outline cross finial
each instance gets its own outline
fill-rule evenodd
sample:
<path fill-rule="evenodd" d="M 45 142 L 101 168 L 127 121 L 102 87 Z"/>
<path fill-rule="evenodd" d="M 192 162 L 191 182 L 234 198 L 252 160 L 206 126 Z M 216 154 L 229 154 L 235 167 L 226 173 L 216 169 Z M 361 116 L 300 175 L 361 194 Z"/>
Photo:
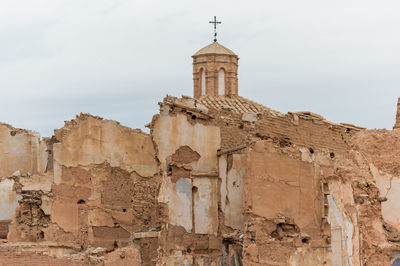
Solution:
<path fill-rule="evenodd" d="M 217 35 L 216 26 L 217 24 L 221 24 L 221 22 L 217 21 L 216 16 L 214 16 L 214 20 L 213 21 L 209 21 L 209 23 L 214 24 L 214 42 L 217 42 Z"/>

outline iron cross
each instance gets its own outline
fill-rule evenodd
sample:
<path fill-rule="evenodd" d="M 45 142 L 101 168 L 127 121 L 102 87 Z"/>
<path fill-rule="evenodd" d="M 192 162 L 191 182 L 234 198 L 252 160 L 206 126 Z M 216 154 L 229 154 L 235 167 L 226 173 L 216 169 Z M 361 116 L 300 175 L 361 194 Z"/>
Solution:
<path fill-rule="evenodd" d="M 221 24 L 221 22 L 217 21 L 216 16 L 214 16 L 214 20 L 213 21 L 209 21 L 209 23 L 214 24 L 214 42 L 217 42 L 217 33 L 216 28 L 217 24 Z"/>

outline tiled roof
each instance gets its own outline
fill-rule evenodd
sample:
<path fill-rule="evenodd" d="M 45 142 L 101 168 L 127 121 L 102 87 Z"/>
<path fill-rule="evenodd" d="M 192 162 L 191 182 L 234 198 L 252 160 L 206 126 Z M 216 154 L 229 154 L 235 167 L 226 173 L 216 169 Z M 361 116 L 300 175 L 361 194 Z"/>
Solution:
<path fill-rule="evenodd" d="M 295 116 L 301 119 L 310 120 L 318 120 L 324 123 L 343 128 L 366 129 L 364 128 L 349 124 L 339 123 L 335 123 L 327 120 L 322 116 L 308 111 L 300 112 L 289 112 L 288 114 L 284 114 L 275 110 L 269 108 L 263 105 L 240 96 L 235 95 L 229 96 L 211 96 L 205 95 L 200 97 L 200 99 L 196 99 L 186 96 L 179 98 L 168 96 L 164 99 L 163 103 L 170 104 L 187 108 L 196 109 L 205 115 L 207 115 L 207 109 L 226 110 L 237 114 L 252 113 L 261 114 L 267 112 L 272 117 L 281 118 L 291 116 L 289 117 Z"/>
<path fill-rule="evenodd" d="M 248 112 L 257 113 L 261 113 L 265 111 L 268 111 L 272 113 L 280 116 L 284 116 L 284 114 L 271 109 L 265 106 L 245 98 L 240 96 L 235 96 L 237 95 L 227 97 L 217 96 L 212 96 L 204 95 L 197 101 L 202 104 L 208 108 L 222 109 L 229 110 L 236 113 L 244 113 Z"/>

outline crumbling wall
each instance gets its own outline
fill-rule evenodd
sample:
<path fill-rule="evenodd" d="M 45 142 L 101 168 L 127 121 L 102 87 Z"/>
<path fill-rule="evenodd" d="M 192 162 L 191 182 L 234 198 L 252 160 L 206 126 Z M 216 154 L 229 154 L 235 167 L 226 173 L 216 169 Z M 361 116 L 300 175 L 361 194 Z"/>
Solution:
<path fill-rule="evenodd" d="M 121 126 L 116 121 L 105 120 L 88 115 L 80 115 L 77 119 L 67 123 L 65 127 L 55 132 L 55 137 L 58 142 L 53 145 L 54 155 L 54 166 L 53 203 L 51 221 L 63 231 L 83 247 L 103 247 L 109 250 L 129 245 L 132 240 L 139 243 L 143 241 L 134 237 L 135 233 L 145 232 L 158 229 L 160 225 L 157 214 L 157 197 L 160 181 L 158 174 L 158 165 L 152 140 L 150 136 L 138 130 L 134 130 Z M 143 257 L 150 263 L 159 243 L 153 241 L 141 250 Z"/>
<path fill-rule="evenodd" d="M 185 145 L 202 157 L 206 154 L 211 159 L 202 166 L 208 166 L 211 177 L 215 163 L 215 154 L 218 158 L 218 228 L 216 242 L 220 249 L 217 253 L 220 262 L 227 265 L 242 264 L 256 265 L 268 263 L 306 265 L 315 264 L 356 265 L 359 254 L 357 218 L 356 211 L 349 212 L 347 203 L 351 204 L 348 190 L 345 194 L 338 190 L 334 180 L 335 164 L 339 161 L 346 161 L 348 144 L 353 135 L 361 129 L 355 126 L 332 123 L 315 114 L 308 112 L 282 114 L 263 107 L 240 97 L 227 98 L 207 97 L 198 101 L 184 97 L 180 99 L 167 96 L 161 104 L 161 114 L 155 118 L 150 126 L 160 155 L 160 162 L 165 172 L 159 200 L 168 203 L 169 221 L 176 224 L 168 230 L 166 239 L 169 247 L 169 257 L 175 257 L 174 263 L 197 258 L 190 243 L 197 235 L 187 236 L 188 231 L 196 227 L 195 215 L 197 187 L 193 185 L 195 171 L 190 163 L 177 163 L 171 158 Z M 206 142 L 204 137 L 197 138 L 206 129 L 210 131 L 217 127 L 220 135 L 220 145 L 208 146 L 218 133 L 209 134 Z M 204 197 L 204 202 L 209 204 L 212 200 Z M 176 225 L 184 227 L 187 233 L 182 229 L 177 230 Z M 178 234 L 180 238 L 174 238 L 171 234 Z M 207 146 L 207 151 L 200 150 Z M 214 253 L 209 249 L 208 254 Z"/>
<path fill-rule="evenodd" d="M 158 132 L 175 132 L 164 135 L 152 131 L 155 137 L 159 136 L 157 148 L 168 151 L 162 158 L 161 163 L 166 171 L 164 182 L 173 182 L 186 178 L 186 188 L 174 193 L 173 189 L 161 189 L 172 194 L 160 194 L 160 200 L 169 203 L 169 216 L 176 216 L 176 223 L 186 221 L 186 229 L 196 228 L 193 214 L 195 206 L 193 199 L 198 188 L 193 189 L 193 169 L 190 163 L 176 164 L 169 156 L 177 152 L 182 145 L 187 145 L 202 158 L 201 148 L 192 148 L 199 143 L 190 143 L 197 140 L 191 128 L 202 127 L 210 129 L 217 126 L 220 133 L 220 145 L 217 149 L 218 165 L 218 229 L 216 241 L 220 249 L 218 255 L 221 263 L 227 264 L 236 262 L 251 265 L 275 264 L 312 265 L 357 265 L 361 263 L 370 265 L 389 264 L 396 258 L 397 250 L 393 244 L 399 237 L 397 215 L 392 211 L 397 209 L 397 164 L 392 153 L 385 151 L 397 149 L 398 141 L 381 135 L 382 147 L 375 147 L 377 140 L 375 135 L 352 125 L 332 123 L 315 114 L 308 112 L 282 114 L 261 108 L 242 98 L 223 99 L 208 97 L 199 101 L 186 98 L 179 99 L 167 97 L 162 104 L 159 120 L 155 122 Z M 189 244 L 197 235 L 188 236 L 183 230 L 172 227 L 170 231 L 180 236 L 179 241 L 172 236 L 168 239 L 170 244 L 169 254 L 175 263 L 191 260 L 196 261 Z M 169 150 L 161 145 L 169 145 L 173 135 L 178 137 L 172 141 L 182 141 Z M 215 157 L 204 165 L 214 166 Z M 183 210 L 186 214 L 184 220 L 182 213 L 175 213 Z M 214 155 L 210 145 L 208 154 Z M 371 139 L 361 136 L 366 133 Z M 170 129 L 177 124 L 176 131 Z M 205 197 L 204 202 L 212 201 Z"/>
<path fill-rule="evenodd" d="M 210 123 L 208 116 L 193 111 L 187 112 L 190 108 L 190 101 L 185 108 L 178 104 L 161 104 L 160 115 L 154 117 L 151 126 L 151 133 L 157 149 L 157 154 L 160 161 L 162 176 L 162 183 L 158 198 L 159 202 L 166 204 L 168 217 L 167 224 L 161 236 L 161 247 L 162 257 L 159 262 L 168 265 L 202 263 L 209 265 L 206 260 L 217 261 L 212 258 L 218 255 L 222 241 L 218 244 L 218 204 L 219 200 L 218 193 L 218 168 L 217 151 L 220 147 L 220 128 Z"/>
<path fill-rule="evenodd" d="M 110 120 L 104 120 L 100 118 L 85 114 L 81 114 L 77 119 L 67 122 L 64 128 L 55 131 L 55 138 L 58 142 L 54 144 L 54 159 L 55 183 L 57 184 L 60 179 L 59 173 L 60 169 L 60 165 L 71 167 L 79 165 L 86 166 L 90 164 L 100 164 L 107 161 L 111 167 L 118 167 L 130 172 L 135 172 L 139 175 L 145 177 L 153 177 L 158 171 L 158 167 L 155 161 L 155 152 L 151 138 L 146 134 L 140 131 L 121 126 L 118 122 Z"/>
<path fill-rule="evenodd" d="M 131 246 L 117 249 L 117 250 L 107 253 L 103 248 L 89 249 L 81 253 L 65 254 L 61 247 L 55 247 L 49 248 L 52 244 L 46 243 L 42 245 L 37 243 L 18 243 L 18 245 L 0 245 L 0 265 L 3 266 L 36 265 L 45 266 L 82 266 L 86 265 L 107 266 L 137 266 L 142 265 L 142 262 L 139 250 L 135 247 Z"/>
<path fill-rule="evenodd" d="M 50 243 L 49 250 L 59 249 L 57 256 L 90 250 L 97 247 L 109 252 L 118 248 L 136 244 L 140 249 L 141 259 L 146 261 L 145 265 L 151 265 L 153 260 L 157 260 L 158 236 L 160 226 L 157 198 L 160 183 L 158 163 L 152 139 L 148 134 L 121 126 L 117 122 L 81 113 L 75 120 L 67 122 L 64 128 L 55 131 L 55 136 L 51 139 L 43 140 L 43 158 L 52 161 L 45 164 L 44 171 L 25 174 L 24 165 L 12 176 L 1 182 L 0 197 L 8 197 L 9 201 L 0 210 L 5 219 L 12 220 L 11 230 L 8 234 L 8 242 L 13 243 L 21 242 Z M 153 232 L 150 240 L 140 237 L 142 232 Z M 96 261 L 104 261 L 104 254 L 96 254 Z M 12 213 L 14 207 L 16 214 Z"/>
<path fill-rule="evenodd" d="M 168 204 L 169 222 L 173 224 L 167 231 L 166 243 L 168 257 L 175 257 L 174 263 L 197 258 L 190 243 L 197 237 L 197 228 L 196 215 L 209 219 L 210 215 L 203 211 L 202 215 L 195 210 L 198 187 L 194 185 L 198 177 L 211 176 L 217 170 L 218 182 L 217 186 L 207 186 L 211 196 L 215 194 L 213 187 L 217 187 L 217 203 L 210 198 L 203 198 L 203 204 L 218 204 L 218 228 L 216 242 L 220 249 L 217 254 L 221 263 L 229 264 L 247 263 L 252 265 L 270 263 L 290 263 L 302 265 L 319 264 L 343 265 L 342 257 L 358 257 L 358 245 L 352 243 L 358 239 L 357 223 L 356 216 L 350 222 L 341 203 L 336 204 L 329 191 L 334 186 L 329 177 L 333 176 L 335 161 L 346 160 L 347 143 L 360 128 L 349 125 L 335 124 L 325 120 L 320 116 L 307 112 L 284 115 L 256 105 L 239 97 L 232 99 L 207 97 L 199 101 L 184 97 L 180 99 L 168 97 L 162 102 L 160 115 L 155 117 L 150 127 L 160 156 L 160 161 L 164 174 L 159 200 Z M 200 156 L 195 162 L 176 162 L 173 156 L 182 152 L 183 147 Z M 204 155 L 211 159 L 204 162 L 200 168 L 195 169 Z M 333 255 L 331 251 L 331 241 L 339 241 L 341 245 L 336 245 Z M 336 237 L 338 224 L 343 225 L 340 238 Z M 218 133 L 220 137 L 220 145 L 209 145 L 217 139 Z M 339 221 L 334 219 L 339 212 L 342 217 Z M 203 219 L 199 224 L 206 225 L 208 221 Z M 200 169 L 210 173 L 195 173 Z M 217 156 L 218 168 L 214 169 Z M 207 253 L 213 253 L 209 246 Z M 181 236 L 176 239 L 172 234 Z"/>
<path fill-rule="evenodd" d="M 11 229 L 11 221 L 15 216 L 18 204 L 23 198 L 21 189 L 22 185 L 20 181 L 24 183 L 24 187 L 29 186 L 25 181 L 32 177 L 34 178 L 40 175 L 43 175 L 46 170 L 47 164 L 47 145 L 45 141 L 40 141 L 39 134 L 26 130 L 18 129 L 6 124 L 0 123 L 0 211 L 0 238 L 6 239 Z"/>
<path fill-rule="evenodd" d="M 359 246 L 355 240 L 353 243 L 359 250 L 361 263 L 368 265 L 391 265 L 393 261 L 399 258 L 399 253 L 398 242 L 400 242 L 398 212 L 395 211 L 399 208 L 399 199 L 396 191 L 399 178 L 399 160 L 398 151 L 400 147 L 399 140 L 400 135 L 398 129 L 392 131 L 384 130 L 367 130 L 360 132 L 354 136 L 351 142 L 348 159 L 339 163 L 334 174 L 339 179 L 335 181 L 337 188 L 337 195 L 344 194 L 348 195 L 341 197 L 342 204 L 348 216 L 353 222 L 357 220 L 358 226 L 353 232 L 359 234 Z"/>
<path fill-rule="evenodd" d="M 276 264 L 315 265 L 331 264 L 329 250 L 329 235 L 324 230 L 324 211 L 323 206 L 324 196 L 321 187 L 322 177 L 326 174 L 320 162 L 309 162 L 301 160 L 301 152 L 299 148 L 293 147 L 289 150 L 283 151 L 278 144 L 268 141 L 256 141 L 247 151 L 247 165 L 245 179 L 245 198 L 246 218 L 244 240 L 243 246 L 244 264 L 251 265 Z"/>
<path fill-rule="evenodd" d="M 6 239 L 10 228 L 11 219 L 13 218 L 16 209 L 18 205 L 18 201 L 20 198 L 17 194 L 13 189 L 15 181 L 11 179 L 5 179 L 0 182 L 0 239 Z"/>
<path fill-rule="evenodd" d="M 246 165 L 246 159 L 244 154 L 236 152 L 237 153 L 231 153 L 221 154 L 219 157 L 219 167 L 220 187 L 221 209 L 223 213 L 224 225 L 234 230 L 238 230 L 243 232 L 244 222 L 244 189 Z"/>
<path fill-rule="evenodd" d="M 7 258 L 11 262 L 20 261 L 13 253 L 31 254 L 35 260 L 49 264 L 134 265 L 332 265 L 390 265 L 399 258 L 400 224 L 398 216 L 400 183 L 398 155 L 400 133 L 396 130 L 366 130 L 350 125 L 331 123 L 320 116 L 309 112 L 282 114 L 240 97 L 231 97 L 209 97 L 201 99 L 167 97 L 160 104 L 160 114 L 154 116 L 150 124 L 151 134 L 127 128 L 116 122 L 85 114 L 80 115 L 55 132 L 52 138 L 41 140 L 37 134 L 0 123 L 0 237 L 7 238 L 0 246 L 0 258 Z M 11 254 L 7 257 L 4 250 L 10 250 Z M 67 260 L 52 260 L 61 257 Z"/>
<path fill-rule="evenodd" d="M 4 123 L 0 123 L 0 177 L 10 177 L 17 171 L 24 175 L 31 174 L 40 174 L 45 171 L 47 160 L 45 149 L 45 144 L 40 142 L 40 138 L 39 134 L 28 130 L 18 129 Z"/>
<path fill-rule="evenodd" d="M 244 234 L 243 247 L 244 263 L 253 265 L 267 263 L 292 263 L 296 265 L 314 265 L 321 264 L 346 265 L 346 258 L 354 258 L 357 263 L 358 255 L 358 244 L 357 217 L 343 209 L 338 211 L 345 221 L 340 239 L 336 237 L 338 232 L 333 209 L 334 201 L 329 191 L 331 178 L 337 161 L 347 160 L 348 143 L 354 134 L 362 129 L 351 125 L 328 122 L 321 116 L 308 112 L 282 114 L 240 97 L 222 98 L 205 97 L 199 101 L 206 106 L 221 130 L 221 151 L 238 156 L 247 155 L 246 169 L 242 175 L 245 180 L 246 202 L 241 209 L 245 218 L 244 231 L 239 230 L 236 235 Z M 227 191 L 225 170 L 229 156 L 223 155 L 219 157 L 221 185 L 221 202 L 223 219 L 228 222 L 230 213 L 225 206 Z M 260 160 L 258 172 L 267 178 L 270 174 L 277 177 L 277 181 L 257 180 L 258 176 L 253 173 L 258 167 L 253 163 Z M 263 150 L 253 158 L 245 147 L 252 147 L 253 152 L 257 149 Z M 332 241 L 340 241 L 340 245 L 336 245 L 333 254 L 331 253 Z M 234 243 L 241 244 L 241 238 L 236 236 Z M 240 189 L 234 192 L 235 198 L 242 193 Z M 348 215 L 353 215 L 349 223 Z M 223 229 L 232 228 L 232 224 Z M 235 217 L 242 217 L 235 212 Z M 343 195 L 338 195 L 340 201 Z"/>
<path fill-rule="evenodd" d="M 358 213 L 354 203 L 353 192 L 352 186 L 350 182 L 342 182 L 342 180 L 336 176 L 330 176 L 327 181 L 329 190 L 329 194 L 326 198 L 329 210 L 328 216 L 327 218 L 330 224 L 331 230 L 331 235 L 330 239 L 332 252 L 332 261 L 333 265 L 360 265 L 360 249 L 359 242 L 360 242 Z"/>
<path fill-rule="evenodd" d="M 26 249 L 20 246 L 0 246 L 0 266 L 10 266 L 29 265 L 52 266 L 56 265 L 59 266 L 83 266 L 89 264 L 88 260 L 84 259 L 74 259 L 66 257 L 62 258 L 46 255 L 43 249 L 39 247 L 30 248 Z"/>

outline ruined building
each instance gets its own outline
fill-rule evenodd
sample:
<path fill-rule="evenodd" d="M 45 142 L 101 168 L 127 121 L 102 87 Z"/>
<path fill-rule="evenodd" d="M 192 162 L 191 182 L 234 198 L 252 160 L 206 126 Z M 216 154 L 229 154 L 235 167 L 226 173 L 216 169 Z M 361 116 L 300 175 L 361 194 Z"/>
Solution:
<path fill-rule="evenodd" d="M 82 113 L 55 131 L 51 138 L 42 138 L 36 133 L 0 123 L 0 265 L 249 265 L 397 265 L 400 255 L 400 155 L 400 105 L 396 125 L 393 130 L 368 130 L 353 125 L 331 122 L 312 112 L 291 112 L 284 114 L 242 97 L 238 94 L 238 55 L 215 41 L 193 55 L 194 97 L 166 97 L 160 104 L 160 111 L 147 126 L 151 134 L 122 126 L 118 122 Z"/>

